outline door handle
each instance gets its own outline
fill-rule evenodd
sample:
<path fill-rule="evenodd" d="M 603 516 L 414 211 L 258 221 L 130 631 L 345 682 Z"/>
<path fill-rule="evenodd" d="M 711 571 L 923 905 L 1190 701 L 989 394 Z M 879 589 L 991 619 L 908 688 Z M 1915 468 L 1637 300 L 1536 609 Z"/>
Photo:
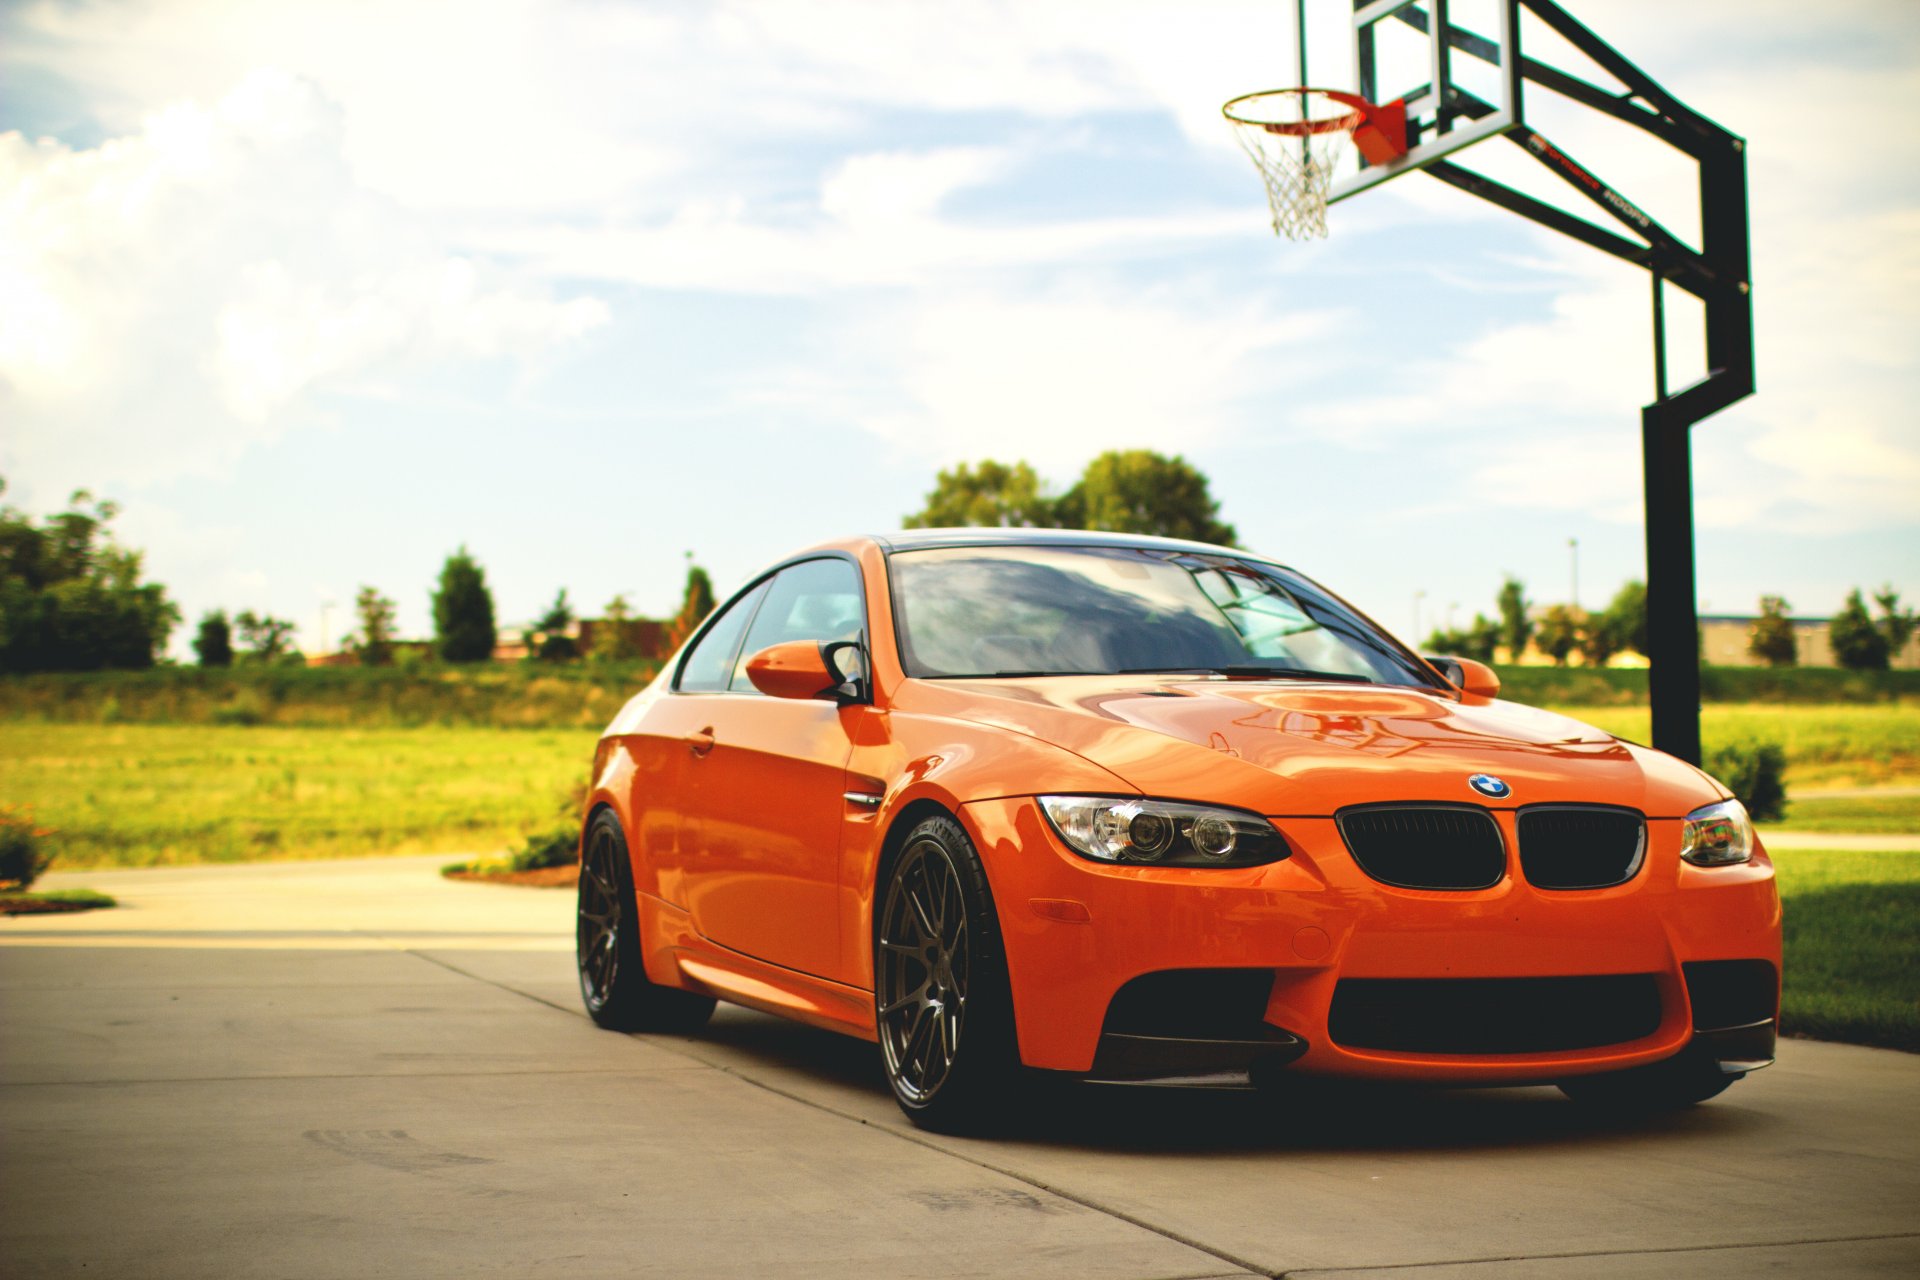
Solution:
<path fill-rule="evenodd" d="M 692 754 L 696 757 L 704 757 L 712 750 L 715 744 L 715 738 L 711 725 L 697 731 L 689 736 L 687 740 Z"/>

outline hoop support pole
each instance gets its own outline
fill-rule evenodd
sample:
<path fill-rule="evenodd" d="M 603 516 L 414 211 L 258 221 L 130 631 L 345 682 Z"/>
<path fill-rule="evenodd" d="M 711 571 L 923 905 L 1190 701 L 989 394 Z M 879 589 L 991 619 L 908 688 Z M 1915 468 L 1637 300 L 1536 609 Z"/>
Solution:
<path fill-rule="evenodd" d="M 1656 395 L 1641 413 L 1645 515 L 1649 674 L 1653 746 L 1696 764 L 1701 763 L 1700 682 L 1690 447 L 1691 426 L 1755 391 L 1750 272 L 1750 241 L 1744 140 L 1690 109 L 1551 0 L 1515 0 L 1625 87 L 1618 95 L 1529 59 L 1519 60 L 1519 77 L 1643 130 L 1695 160 L 1699 171 L 1700 249 L 1696 251 L 1531 128 L 1516 128 L 1506 136 L 1646 243 L 1642 244 L 1443 159 L 1426 171 L 1462 190 L 1642 268 L 1653 274 Z M 1704 378 L 1676 392 L 1667 391 L 1663 284 L 1669 282 L 1702 299 L 1708 372 Z M 1447 46 L 1489 61 L 1492 44 L 1441 20 Z M 1492 107 L 1464 96 L 1458 108 L 1469 117 L 1491 114 Z M 1394 14 L 1425 31 L 1425 14 L 1410 7 Z"/>

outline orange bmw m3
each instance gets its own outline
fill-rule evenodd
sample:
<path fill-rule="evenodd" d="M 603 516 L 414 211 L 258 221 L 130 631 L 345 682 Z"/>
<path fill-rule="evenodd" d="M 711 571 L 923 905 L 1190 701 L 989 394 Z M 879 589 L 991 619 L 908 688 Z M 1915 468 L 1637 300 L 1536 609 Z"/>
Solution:
<path fill-rule="evenodd" d="M 613 721 L 598 744 L 583 832 L 577 946 L 582 997 L 595 1022 L 623 1030 L 690 1030 L 724 1000 L 878 1042 L 886 1077 L 909 1118 L 936 1129 L 978 1120 L 1026 1070 L 1114 1082 L 1249 1086 L 1297 1073 L 1479 1085 L 1555 1082 L 1574 1099 L 1653 1108 L 1697 1103 L 1773 1059 L 1782 926 L 1772 867 L 1740 802 L 1699 768 L 1564 717 L 1497 699 L 1498 679 L 1478 662 L 1418 656 L 1326 590 L 1282 564 L 1218 546 L 1126 535 L 973 529 L 916 531 L 828 543 L 776 564 L 731 598 Z"/>

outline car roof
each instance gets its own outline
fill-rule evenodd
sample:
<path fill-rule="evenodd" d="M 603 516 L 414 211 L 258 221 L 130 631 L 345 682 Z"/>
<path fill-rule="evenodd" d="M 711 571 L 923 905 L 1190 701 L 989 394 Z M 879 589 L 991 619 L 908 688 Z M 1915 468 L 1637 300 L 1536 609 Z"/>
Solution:
<path fill-rule="evenodd" d="M 1229 555 L 1274 562 L 1244 550 L 1202 542 L 1138 534 L 1064 529 L 1015 527 L 958 527 L 914 529 L 867 535 L 886 552 L 972 546 L 1062 546 L 1133 547 Z"/>

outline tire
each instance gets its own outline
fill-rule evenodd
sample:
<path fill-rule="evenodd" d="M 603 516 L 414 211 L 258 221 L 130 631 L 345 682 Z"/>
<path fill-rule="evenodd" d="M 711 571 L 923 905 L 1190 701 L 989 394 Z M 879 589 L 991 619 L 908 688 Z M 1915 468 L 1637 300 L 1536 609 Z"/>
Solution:
<path fill-rule="evenodd" d="M 1688 1050 L 1674 1057 L 1648 1066 L 1561 1081 L 1558 1086 L 1570 1100 L 1593 1109 L 1621 1113 L 1652 1113 L 1681 1110 L 1717 1096 L 1742 1076 L 1723 1072 L 1717 1062 Z"/>
<path fill-rule="evenodd" d="M 942 815 L 923 820 L 910 831 L 879 888 L 873 938 L 876 1022 L 886 1077 L 898 1104 L 914 1126 L 941 1133 L 979 1129 L 1019 1082 L 1018 1057 L 1004 949 L 984 869 L 968 836 L 955 819 Z"/>
<path fill-rule="evenodd" d="M 713 1013 L 715 1000 L 650 982 L 645 973 L 630 859 L 621 826 L 612 811 L 602 809 L 592 818 L 583 843 L 576 924 L 576 961 L 585 1011 L 599 1027 L 622 1031 L 692 1031 L 705 1024 Z"/>

